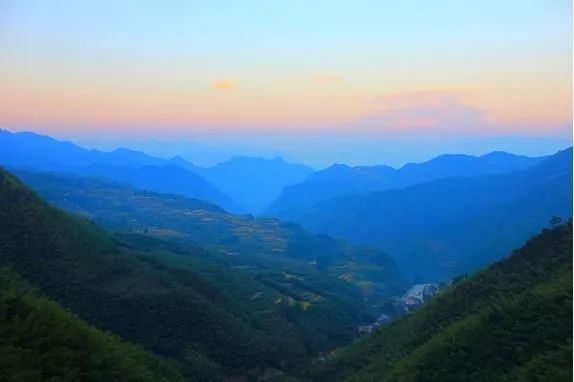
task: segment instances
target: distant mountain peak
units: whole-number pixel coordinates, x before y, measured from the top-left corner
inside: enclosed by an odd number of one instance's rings
[[[335,163],[328,167],[329,168],[350,168],[352,167],[348,165],[343,163]]]
[[[424,163],[440,161],[445,161],[465,159],[476,159],[476,157],[472,155],[464,154],[458,154],[454,153],[456,154],[443,154],[436,157],[426,162],[422,162]]]
[[[303,182],[287,187],[279,198],[270,205],[269,212],[285,219],[291,219],[297,214],[320,202],[347,195],[358,194],[367,194],[373,192],[402,188],[444,178],[463,177],[467,178],[476,176],[509,173],[525,169],[533,166],[545,157],[534,158],[510,154],[502,152],[494,152],[481,157],[463,154],[445,154],[421,163],[409,163],[397,169],[385,165],[375,166],[363,166],[351,167],[344,164],[336,163],[325,169],[315,173]]]
[[[481,156],[478,158],[487,158],[491,159],[495,158],[497,159],[508,158],[512,158],[521,157],[526,158],[526,156],[518,155],[510,153],[503,151],[495,151],[488,153]]]
[[[187,169],[193,170],[197,169],[195,165],[179,155],[172,157],[168,162],[171,164],[173,164],[181,166]]]
[[[340,163],[335,163],[330,166],[319,172],[317,174],[322,172],[329,173],[336,172],[347,171],[352,169],[352,167],[348,165]]]
[[[270,163],[275,162],[288,163],[280,156],[276,156],[272,158],[268,158],[255,156],[243,155],[238,155],[232,157],[226,161],[225,161],[219,164],[238,162],[250,163],[251,162],[257,163],[268,162]]]
[[[140,154],[145,155],[143,152],[134,150],[128,148],[122,147],[120,147],[116,149],[111,152],[118,153],[125,153],[136,154]]]

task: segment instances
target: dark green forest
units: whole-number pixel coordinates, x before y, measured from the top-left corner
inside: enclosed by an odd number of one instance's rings
[[[458,279],[454,284],[419,310],[400,319],[344,350],[324,363],[316,364],[307,378],[316,381],[572,381],[572,220],[568,223],[543,232],[530,240],[508,258],[471,277]]]
[[[112,332],[156,354],[176,360],[189,380],[213,380],[236,375],[259,375],[270,370],[293,371],[318,354],[349,342],[357,336],[356,326],[365,319],[372,319],[372,309],[363,299],[364,292],[361,288],[336,277],[314,265],[301,266],[314,255],[333,253],[341,257],[364,253],[325,237],[314,237],[295,227],[289,232],[297,232],[283,256],[251,255],[248,249],[241,249],[242,259],[239,263],[215,248],[206,249],[194,240],[183,240],[164,235],[154,235],[135,229],[113,234],[105,231],[92,221],[66,213],[49,205],[9,173],[2,171],[0,175],[0,261],[46,295],[97,328]],[[180,203],[201,203],[182,198]]]
[[[381,301],[402,291],[405,285],[393,261],[385,253],[365,247],[354,246],[323,235],[312,235],[296,225],[281,222],[276,219],[256,218],[246,215],[232,215],[211,204],[174,195],[137,190],[100,179],[64,175],[16,171],[18,175],[50,202],[71,212],[82,215],[114,231],[124,233],[114,235],[126,247],[134,246],[159,259],[188,268],[213,282],[234,301],[259,313],[265,328],[283,339],[288,332],[290,339],[302,344],[304,353],[309,355],[324,352],[353,340],[357,334],[357,327],[361,322],[373,320],[380,310]]]
[[[118,338],[113,335],[97,330],[53,301],[43,296],[14,273],[6,268],[0,268],[0,324],[2,340],[0,344],[0,381],[7,381],[114,381],[185,381],[182,371],[174,362],[160,358]]]

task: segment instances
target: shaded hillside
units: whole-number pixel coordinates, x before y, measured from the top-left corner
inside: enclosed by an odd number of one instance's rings
[[[168,362],[114,336],[95,329],[61,306],[38,293],[14,273],[0,266],[0,326],[2,330],[2,340],[0,344],[0,381],[44,381],[55,380],[110,381],[182,381],[186,379],[175,363]]]
[[[304,213],[307,209],[320,202],[347,195],[367,193],[405,187],[438,179],[452,177],[470,177],[505,173],[525,169],[534,165],[543,158],[532,158],[501,152],[494,152],[478,157],[466,155],[443,155],[422,163],[410,163],[398,169],[387,166],[365,166],[351,167],[340,164],[334,165],[322,171],[316,172],[301,183],[286,187],[280,197],[272,203],[267,212],[275,216],[286,219]]]
[[[472,271],[501,258],[506,253],[545,226],[554,214],[566,219],[572,215],[572,148],[558,153],[525,170],[506,174],[468,178],[451,178],[438,180],[402,189],[339,198],[319,204],[305,212],[290,218],[310,230],[328,234],[355,242],[386,249],[391,253],[405,275],[431,280],[453,277],[464,272]]]
[[[376,333],[345,349],[339,354],[323,364],[318,364],[308,378],[318,381],[555,381],[572,381],[572,221],[567,224],[543,232],[529,241],[507,259],[491,266],[472,277],[457,282],[417,311],[381,329]]]
[[[179,166],[172,165],[158,166],[145,166],[136,168],[132,168],[121,166],[95,164],[86,167],[69,169],[70,171],[81,175],[92,176],[96,176],[122,183],[139,189],[176,194],[193,198],[216,204],[229,211],[234,212],[239,212],[244,211],[231,198],[220,192],[217,188],[200,176]]]
[[[128,241],[112,237],[89,221],[69,215],[48,205],[27,189],[16,179],[4,171],[0,172],[0,263],[11,268],[44,293],[95,326],[115,333],[159,354],[177,359],[193,380],[217,380],[220,373],[247,373],[252,369],[270,366],[285,367],[298,363],[306,352],[294,333],[284,332],[282,337],[264,326],[261,314],[237,303],[206,277],[199,275],[187,261],[187,257],[202,256],[204,251],[196,247],[180,247],[177,252],[170,252],[168,248],[149,249],[151,237],[143,243],[135,237]],[[278,327],[283,330],[287,325],[281,326],[282,319],[277,314]],[[279,354],[286,355],[280,361]]]
[[[70,191],[61,198],[69,206],[81,201],[91,208],[108,212],[113,225],[139,224],[144,220],[146,225],[127,233],[111,236],[90,222],[70,216],[51,207],[29,192],[7,173],[2,173],[1,194],[0,225],[3,235],[0,244],[0,261],[11,266],[44,292],[98,327],[113,331],[160,354],[177,359],[192,370],[221,370],[225,373],[256,374],[270,367],[287,371],[300,365],[308,357],[341,345],[356,337],[358,324],[372,316],[373,309],[364,303],[364,297],[392,293],[401,281],[391,261],[388,267],[351,265],[353,253],[363,256],[381,254],[344,245],[326,237],[315,237],[292,228],[292,243],[281,256],[259,241],[272,230],[261,230],[250,246],[244,246],[234,252],[226,244],[235,217],[212,205],[175,196],[136,191],[120,186],[115,189],[102,189],[100,180],[39,175],[37,180],[52,179],[46,193],[57,191],[61,187]],[[205,233],[214,240],[213,251],[207,251],[196,244],[190,234],[163,225],[164,221],[185,222],[193,208],[227,216],[231,221],[219,226],[204,219],[190,221],[195,225],[209,227]],[[336,276],[341,270],[334,267],[325,271],[308,259],[332,256],[335,264],[340,265],[343,260],[370,277],[381,277],[388,271],[388,279],[382,278],[368,295],[357,286]]]
[[[122,148],[111,152],[104,152],[96,150],[88,150],[69,142],[62,142],[49,137],[31,133],[13,133],[0,129],[0,165],[12,168],[26,168],[42,170],[62,171],[85,175],[95,175],[124,183],[134,187],[162,192],[170,192],[211,202],[217,204],[230,211],[240,212],[241,208],[229,197],[221,192],[214,186],[195,172],[185,169],[182,164],[174,165],[172,162],[148,156],[143,153]]]
[[[272,218],[257,218],[230,214],[215,206],[176,196],[134,190],[102,180],[18,171],[18,175],[28,184],[42,194],[46,199],[67,210],[82,214],[115,230],[130,230],[158,238],[187,243],[198,242],[231,266],[246,267],[253,272],[268,269],[280,269],[321,277],[330,276],[330,282],[345,288],[348,282],[360,287],[373,302],[398,292],[404,285],[393,261],[384,253],[370,248],[353,246],[326,236],[310,234],[294,224],[286,224]],[[294,284],[294,279],[285,279],[283,283]]]

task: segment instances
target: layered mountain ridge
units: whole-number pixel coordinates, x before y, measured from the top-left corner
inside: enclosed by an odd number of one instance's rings
[[[318,203],[281,216],[284,220],[296,222],[313,232],[324,233],[356,243],[383,248],[391,253],[405,274],[414,279],[431,280],[444,280],[466,272],[471,272],[501,258],[506,253],[537,232],[554,216],[566,219],[572,216],[572,148],[536,161],[534,165],[521,170],[492,175],[448,177],[407,187],[369,193],[348,195]]]

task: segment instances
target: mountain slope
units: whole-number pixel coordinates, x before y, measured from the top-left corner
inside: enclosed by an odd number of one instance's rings
[[[112,180],[144,190],[176,194],[214,203],[231,212],[239,212],[244,211],[231,198],[220,192],[217,188],[200,176],[179,166],[172,165],[158,166],[146,166],[135,168],[120,166],[100,164],[95,164],[80,168],[75,168],[70,171],[83,175],[96,176]]]
[[[92,381],[111,380],[132,381],[185,381],[184,377],[176,365],[146,352],[109,334],[100,331],[90,326],[76,316],[37,292],[11,271],[0,267],[0,327],[2,327],[2,340],[0,346],[0,380],[7,381],[74,380]]]
[[[13,133],[6,130],[0,130],[0,163],[5,166],[34,168],[42,170],[63,170],[73,167],[82,167],[97,164],[119,165],[129,167],[153,166],[165,164],[162,159],[150,157],[140,152],[130,150],[123,148],[110,152],[104,152],[96,150],[88,150],[69,142],[59,141],[50,137],[28,132]]]
[[[506,253],[542,228],[552,216],[570,217],[572,213],[572,148],[558,153],[525,170],[506,174],[466,178],[450,178],[433,181],[402,189],[339,198],[318,204],[306,212],[290,218],[312,231],[325,233],[359,243],[384,248],[392,253],[404,273],[413,277],[420,276],[424,279],[442,279],[456,276],[461,273],[474,270],[499,259]]]
[[[139,191],[120,186],[103,180],[18,171],[17,175],[51,202],[65,209],[85,215],[115,230],[130,230],[159,238],[187,242],[197,242],[235,266],[277,269],[291,269],[312,274],[327,274],[362,287],[375,300],[398,292],[404,286],[393,261],[384,253],[369,248],[353,246],[322,235],[313,235],[293,224],[285,224],[275,219],[250,217],[230,214],[212,205],[181,197]]]
[[[376,305],[385,296],[399,292],[404,285],[393,262],[381,252],[347,245],[329,238],[310,235],[297,227],[285,226],[275,220],[261,220],[229,214],[217,206],[181,197],[136,190],[98,179],[18,171],[18,175],[57,205],[89,217],[112,228],[128,232],[102,237],[113,244],[110,250],[101,249],[101,241],[77,243],[69,253],[77,251],[82,255],[72,269],[100,275],[91,281],[59,268],[44,275],[41,270],[60,265],[60,261],[47,265],[32,259],[40,252],[8,259],[19,264],[25,277],[40,281],[44,278],[49,288],[63,279],[64,284],[55,289],[69,290],[68,281],[80,278],[88,298],[81,298],[70,290],[73,305],[67,304],[79,313],[86,312],[86,318],[163,354],[185,360],[190,349],[221,364],[228,370],[252,373],[257,368],[273,367],[286,371],[301,364],[306,357],[340,346],[356,337],[358,325],[376,314]],[[95,254],[110,254],[84,257],[82,248],[94,248]],[[86,227],[86,222],[70,225],[75,229]],[[88,264],[103,257],[103,265]],[[29,221],[21,228],[38,226]],[[160,305],[163,319],[155,316]],[[27,216],[20,211],[12,216]],[[207,244],[205,248],[198,247],[198,242]],[[75,238],[69,232],[66,237]],[[53,222],[49,227],[60,225]]]
[[[511,380],[530,381],[571,381],[572,375],[572,221],[551,230],[546,230],[526,243],[524,247],[516,251],[508,258],[467,279],[457,282],[417,311],[381,329],[373,335],[349,347],[329,361],[316,367],[308,378],[318,381],[486,381],[507,381]]]
[[[239,212],[242,210],[230,198],[222,193],[214,186],[195,172],[185,169],[182,164],[174,165],[172,162],[148,156],[142,153],[122,148],[109,153],[96,150],[87,150],[69,142],[62,142],[49,137],[27,132],[13,133],[0,129],[0,165],[12,168],[26,168],[65,172],[87,175],[95,175],[122,182],[136,187],[158,191],[175,193],[215,203],[231,211]]]
[[[47,171],[69,172],[84,175],[95,175],[122,182],[135,187],[160,192],[169,192],[214,203],[231,212],[240,213],[245,211],[258,212],[278,197],[285,186],[300,182],[314,171],[310,167],[298,164],[289,163],[278,157],[272,160],[247,157],[236,157],[214,166],[206,168],[196,166],[179,157],[166,160],[149,156],[144,153],[123,148],[110,152],[88,150],[69,142],[59,141],[50,137],[28,132],[13,133],[5,130],[0,130],[0,165],[11,168],[23,168]]]
[[[267,206],[280,195],[284,187],[301,182],[314,171],[310,168],[300,164],[289,163],[278,157],[274,159],[267,159],[247,157],[234,157],[229,160],[209,168],[195,168],[196,173],[202,176],[223,192],[229,195],[243,207],[252,213],[257,213]]]
[[[337,164],[313,174],[302,183],[286,187],[280,197],[272,203],[267,212],[275,216],[286,219],[301,213],[315,204],[346,195],[367,193],[405,187],[438,179],[452,177],[469,177],[498,174],[521,170],[533,166],[543,158],[532,158],[501,152],[493,152],[479,157],[464,155],[443,155],[423,163],[410,163],[396,170],[388,166],[366,166],[350,167],[345,165]]]
[[[178,253],[158,246],[153,250],[136,238],[129,240],[109,235],[90,222],[67,214],[50,206],[24,187],[19,181],[5,171],[0,171],[0,263],[12,269],[48,296],[97,327],[113,332],[159,354],[180,360],[192,380],[216,380],[222,372],[233,374],[247,372],[251,369],[275,365],[281,367],[298,361],[305,353],[300,343],[292,341],[292,333],[282,338],[264,329],[260,315],[238,304],[230,298],[213,282],[195,272],[192,266],[186,265],[188,256],[204,256],[204,251],[197,247],[181,246]],[[285,354],[286,358],[279,361],[278,354]],[[149,238],[145,240],[153,245],[153,239]]]

